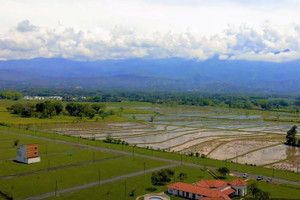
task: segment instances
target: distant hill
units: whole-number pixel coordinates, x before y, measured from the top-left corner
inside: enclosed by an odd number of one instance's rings
[[[200,62],[196,60],[187,60],[179,58],[157,59],[153,60],[145,59],[107,60],[101,61],[87,61],[83,62],[57,58],[37,58],[28,60],[18,60],[0,61],[0,87],[72,87],[81,86],[85,88],[102,89],[138,90],[201,91],[216,93],[267,93],[290,94],[300,94],[300,60],[289,62],[279,63],[237,60],[234,61],[222,60],[215,58]]]

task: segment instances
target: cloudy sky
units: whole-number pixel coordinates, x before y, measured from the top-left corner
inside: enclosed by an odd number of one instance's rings
[[[88,60],[138,58],[156,58],[179,57],[191,59],[205,60],[217,56],[221,59],[239,59],[282,62],[300,59],[300,0],[252,0],[248,1],[240,0],[84,0],[0,0],[0,60],[21,59],[28,59],[38,57],[61,57],[76,60]]]

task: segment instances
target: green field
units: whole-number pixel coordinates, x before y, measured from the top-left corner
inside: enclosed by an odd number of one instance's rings
[[[46,198],[50,200],[79,199],[84,199],[88,198],[92,200],[95,199],[107,200],[112,199],[124,199],[133,200],[139,196],[149,193],[157,193],[166,191],[166,186],[156,186],[154,187],[151,183],[151,174],[146,174],[124,180],[119,181],[112,183],[108,183],[103,185],[81,190],[76,192],[62,194],[56,197]],[[300,194],[299,188],[293,187],[289,187],[282,185],[277,185],[270,183],[261,182],[253,181],[249,181],[249,184],[253,182],[258,183],[259,188],[263,190],[271,193],[271,198],[295,199],[299,198]],[[187,173],[187,179],[183,182],[192,183],[204,179],[213,179],[213,177],[205,171],[196,168],[183,166],[171,168],[175,170],[175,176],[182,172]],[[182,198],[176,197],[170,195],[172,200],[182,200]],[[134,190],[135,191],[134,196],[130,196],[130,192]],[[230,181],[236,177],[228,177]],[[125,192],[125,183],[126,185],[126,195]],[[172,179],[171,183],[175,181]],[[93,196],[89,195],[93,193]]]
[[[164,162],[154,161],[152,160],[134,157],[129,157],[127,158],[123,158],[92,164],[82,166],[74,167],[37,174],[19,177],[6,180],[0,180],[0,186],[1,190],[7,194],[11,194],[16,199],[20,199],[45,193],[53,191],[55,186],[55,182],[57,179],[59,189],[61,189],[84,184],[97,181],[99,170],[101,173],[101,178],[106,179],[124,174],[131,173],[137,171],[143,171],[144,167],[144,161],[146,169],[161,166],[167,164]]]
[[[59,190],[98,181],[100,172],[102,180],[136,172],[141,172],[145,169],[150,169],[171,164],[167,162],[145,158],[138,155],[144,155],[196,164],[209,167],[227,167],[233,171],[245,172],[295,181],[300,181],[297,173],[289,171],[241,164],[213,159],[190,156],[182,154],[144,148],[129,145],[111,144],[96,140],[70,136],[63,133],[58,134],[48,131],[47,127],[54,127],[61,128],[60,124],[67,124],[70,129],[78,130],[74,124],[84,127],[92,123],[96,123],[100,126],[115,122],[130,122],[146,124],[145,120],[132,119],[131,115],[147,115],[152,115],[155,109],[151,103],[125,102],[105,104],[116,112],[120,111],[120,107],[126,107],[117,115],[108,116],[105,120],[85,118],[81,119],[68,116],[57,116],[52,119],[24,118],[10,114],[5,108],[13,103],[13,101],[0,100],[0,151],[0,191],[16,199],[21,199],[54,191],[57,180]],[[61,195],[50,199],[134,199],[138,196],[148,193],[167,191],[165,186],[155,187],[151,185],[150,179],[151,173],[134,177],[120,180]],[[13,162],[17,150],[13,143],[19,139],[19,146],[24,144],[39,143],[40,147],[41,162],[29,165]],[[278,185],[262,182],[258,182],[260,188],[271,193],[271,198],[295,198],[300,196],[300,190],[296,186]],[[191,183],[203,179],[213,179],[203,168],[188,167],[183,165],[173,168],[178,176],[181,171],[189,175],[185,181]],[[215,116],[219,116],[223,111],[227,115],[233,113],[237,115],[246,112],[241,109],[228,109],[203,107],[201,111],[205,113],[213,112]],[[250,115],[260,114],[268,118],[274,117],[277,113],[258,111],[250,111]],[[174,118],[168,119],[169,115],[160,114],[164,117],[160,123],[176,123],[181,120]],[[165,106],[161,106],[170,113],[180,109],[192,110],[195,108],[179,106],[175,108],[169,108]],[[96,147],[127,152],[127,155],[102,151]],[[219,119],[223,123],[232,123],[227,119]],[[269,135],[267,136],[279,139],[283,136]],[[157,135],[164,133],[164,131],[156,131]],[[184,128],[188,127],[184,124],[177,127]],[[136,107],[147,107],[147,110],[140,109]],[[288,114],[281,114],[286,117],[293,117]],[[18,175],[15,177],[3,178],[11,175]],[[178,200],[179,198],[171,197],[171,199]],[[129,195],[134,190],[134,196]],[[200,120],[207,120],[203,116]],[[192,122],[194,118],[187,119]],[[63,141],[71,143],[58,143]],[[250,119],[251,123],[256,120]],[[227,177],[231,179],[235,177]],[[114,130],[104,129],[110,131]]]
[[[117,115],[110,115],[102,120],[98,115],[94,119],[90,119],[86,117],[81,118],[64,115],[55,116],[51,119],[42,119],[34,117],[28,118],[21,117],[17,115],[12,114],[7,111],[7,106],[8,107],[17,102],[22,103],[30,103],[34,104],[42,101],[26,100],[13,101],[9,100],[0,100],[0,123],[7,125],[17,125],[23,127],[25,125],[36,124],[40,124],[55,123],[53,124],[62,123],[87,122],[92,122],[98,120],[102,122],[118,122],[133,121],[137,121],[127,117],[122,116],[122,114],[151,114],[152,112],[142,110],[133,108],[125,109],[124,108],[122,112],[118,111],[120,107],[129,106],[148,106],[152,104],[148,103],[133,102],[113,103],[104,103],[108,107],[118,107],[116,108],[107,108],[107,110],[113,110],[121,113]],[[62,105],[66,105],[65,101]],[[93,104],[91,103],[83,103],[86,104]]]

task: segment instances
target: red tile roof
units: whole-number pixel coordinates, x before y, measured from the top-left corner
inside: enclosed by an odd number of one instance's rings
[[[211,197],[216,197],[223,196],[223,195],[220,191],[213,189],[209,189],[205,188],[190,184],[181,182],[177,182],[166,186],[170,189],[173,189],[187,192],[197,194],[202,196]]]
[[[235,192],[236,190],[230,187],[228,189],[221,191],[222,193],[228,196],[229,195]]]
[[[248,184],[246,182],[240,179],[236,179],[229,182],[229,184],[233,186],[245,186]]]
[[[202,196],[204,196],[205,197],[200,199],[203,200],[231,200],[231,198],[227,195],[229,195],[235,192],[235,189],[230,186],[246,186],[247,184],[246,182],[240,179],[236,179],[228,183],[224,181],[220,180],[206,180],[200,181],[195,184],[190,184],[182,182],[178,182],[168,185],[167,186],[168,189],[172,189],[180,191],[183,191],[195,194]],[[222,191],[221,190],[221,189],[226,189]]]
[[[204,181],[200,181],[195,184],[199,186],[201,187],[210,188],[224,188],[228,186],[228,183],[224,181],[220,180],[202,180]]]

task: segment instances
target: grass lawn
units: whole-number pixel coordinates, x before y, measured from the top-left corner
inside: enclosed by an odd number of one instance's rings
[[[51,200],[78,199],[78,200],[85,199],[95,200],[98,199],[105,200],[118,199],[129,200],[133,200],[139,196],[149,193],[157,193],[166,191],[166,186],[158,186],[154,187],[151,183],[151,173],[148,174],[126,179],[126,196],[125,193],[125,180],[118,181],[77,191],[70,193],[63,194],[56,197],[47,198],[47,200]],[[253,183],[253,182],[258,183],[258,187],[265,191],[270,192],[272,198],[295,199],[299,199],[300,193],[300,188],[295,187],[291,186],[275,185],[271,183],[260,182],[256,181],[249,181],[248,184]],[[206,172],[196,168],[183,166],[173,168],[178,175],[181,171],[187,174],[187,178],[184,182],[192,183],[204,179],[212,179],[212,177]],[[182,198],[176,197],[169,195],[172,200],[183,200]],[[134,196],[130,196],[130,194],[134,189]],[[228,177],[229,180],[236,178],[234,177]],[[173,178],[171,182],[175,182]]]
[[[25,137],[19,136],[21,137],[16,137],[16,139],[5,140],[0,141],[0,148],[4,149],[5,148],[15,148],[14,145],[14,141],[18,139],[19,141],[18,146],[24,145],[27,144],[37,143],[42,144],[49,143],[49,141],[47,140]],[[0,134],[2,134],[1,132]]]
[[[166,191],[166,186],[156,186],[154,187],[151,183],[151,173],[146,174],[126,179],[126,196],[125,193],[125,180],[118,181],[97,186],[85,189],[70,193],[63,194],[57,197],[52,197],[47,199],[59,200],[62,199],[86,199],[95,200],[93,199],[110,200],[121,199],[133,200],[137,197],[149,193],[155,193],[162,192]],[[184,166],[181,166],[170,169],[175,170],[175,178],[179,173],[183,172],[187,174],[187,178],[184,182],[192,183],[198,181],[202,179],[212,179],[212,176],[205,171],[196,168]],[[128,195],[135,189],[134,196]],[[173,199],[177,199],[179,198],[169,196]],[[171,182],[174,182],[174,178],[173,178]]]
[[[81,151],[77,151],[68,153],[62,153],[53,155],[49,155],[41,156],[41,162],[33,164],[28,165],[28,164],[17,163],[17,162],[11,160],[7,160],[2,162],[0,162],[1,171],[0,172],[0,177],[16,174],[22,173],[31,172],[44,169],[48,169],[48,163],[50,168],[78,163],[89,161],[93,161],[95,155],[95,160],[98,160],[110,157],[117,156],[114,154],[104,152],[89,150],[79,150]]]
[[[39,153],[40,155],[45,154],[45,155],[47,154],[66,151],[72,150],[79,149],[79,147],[57,143],[39,143]],[[8,159],[12,159],[16,157],[17,151],[17,147],[10,147],[8,148],[0,149],[0,160]]]
[[[55,190],[55,181],[58,180],[58,189],[61,189],[92,182],[98,181],[98,176],[99,170],[101,173],[101,179],[107,179],[112,177],[119,176],[125,174],[139,171],[143,171],[145,162],[146,169],[161,166],[167,164],[166,162],[158,161],[136,157],[129,157],[125,158],[121,158],[98,163],[89,164],[87,165],[58,170],[42,173],[19,177],[0,181],[0,190],[7,194],[13,194],[13,199],[22,199],[28,197],[53,191]]]
[[[278,185],[271,183],[261,182],[252,180],[248,182],[248,184],[255,183],[257,183],[258,187],[264,191],[266,191],[270,193],[270,197],[273,198],[279,199],[280,198],[288,200],[291,199],[300,199],[300,188],[284,185]]]

